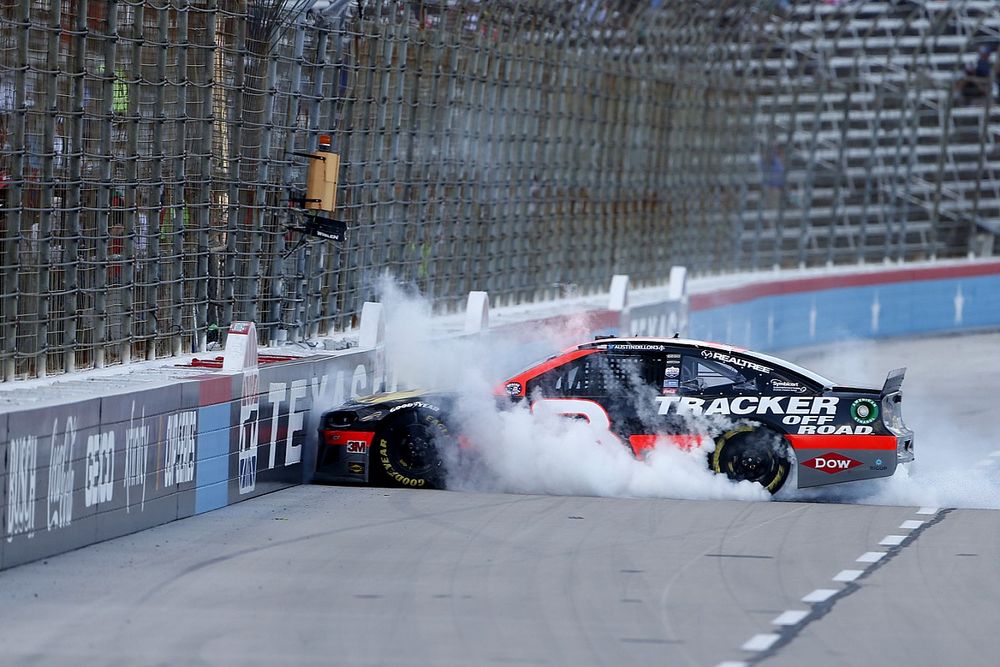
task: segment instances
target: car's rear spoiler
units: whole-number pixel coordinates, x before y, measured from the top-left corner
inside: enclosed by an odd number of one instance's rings
[[[889,395],[899,392],[905,375],[906,368],[899,368],[889,372],[881,391],[881,395],[883,398]]]

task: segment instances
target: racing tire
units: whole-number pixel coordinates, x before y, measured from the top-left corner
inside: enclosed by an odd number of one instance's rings
[[[759,484],[772,494],[777,493],[787,480],[791,467],[791,457],[788,443],[781,434],[766,428],[748,426],[726,432],[718,438],[715,449],[710,456],[709,466],[715,473],[724,473],[731,479],[737,481],[751,481]]]
[[[443,447],[450,438],[448,428],[432,409],[417,408],[405,410],[391,416],[377,431],[373,440],[370,481],[376,484],[409,488],[444,488],[446,470],[443,455]]]

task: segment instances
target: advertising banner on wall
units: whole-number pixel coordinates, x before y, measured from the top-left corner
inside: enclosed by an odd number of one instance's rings
[[[5,493],[7,509],[4,530],[4,567],[30,561],[43,556],[93,543],[96,535],[96,506],[85,504],[87,444],[100,442],[100,398],[59,405],[54,405],[8,414],[8,482]]]
[[[88,443],[84,505],[97,507],[97,538],[106,539],[170,521],[191,512],[194,483],[195,430],[197,423],[196,404],[184,396],[187,385],[177,384],[101,399],[101,437],[99,442]]]

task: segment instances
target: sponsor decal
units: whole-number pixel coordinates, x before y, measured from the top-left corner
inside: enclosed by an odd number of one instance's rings
[[[669,353],[665,355],[665,359],[669,362],[673,360],[679,361],[681,357],[682,356],[678,353]]]
[[[257,457],[259,426],[259,372],[256,368],[245,372],[243,379],[243,387],[240,408],[240,418],[238,452],[238,487],[240,495],[253,492],[255,488],[257,472]]]
[[[346,443],[346,453],[351,454],[366,454],[368,451],[368,443],[360,440],[348,440]]]
[[[884,462],[881,458],[877,458],[874,463],[874,465],[869,466],[869,469],[875,471],[884,471],[888,469]]]
[[[870,424],[878,418],[879,412],[878,405],[874,400],[866,398],[858,398],[851,405],[850,412],[853,419],[860,424]]]
[[[848,470],[863,464],[859,461],[836,453],[831,452],[808,460],[801,463],[803,466],[830,474],[834,474]]]
[[[113,431],[90,435],[87,439],[85,469],[85,506],[90,507],[96,504],[109,502],[113,499],[114,485],[113,479],[115,452],[115,435]]]
[[[659,344],[637,343],[609,343],[606,348],[610,351],[662,351],[666,349],[664,345]]]
[[[799,383],[777,379],[771,379],[769,383],[772,391],[783,393],[796,393],[800,394],[806,392],[807,388]]]
[[[663,383],[663,387],[668,388],[679,388],[679,380],[665,380]]]
[[[166,445],[164,457],[164,485],[168,486],[193,481],[195,472],[196,443],[197,431],[197,410],[191,410],[170,414],[167,420],[166,439]]]
[[[749,360],[733,356],[722,352],[707,349],[701,351],[701,356],[706,359],[714,360],[726,363],[739,368],[748,368],[763,373],[769,373],[773,370],[769,367]]]
[[[672,412],[697,416],[706,415],[763,415],[767,414],[782,415],[805,415],[830,416],[830,420],[835,416],[839,398],[835,397],[751,396],[723,397],[712,399],[705,399],[693,397],[670,396],[666,397],[656,397],[659,404],[658,414],[667,414]]]
[[[51,458],[48,481],[47,506],[47,530],[59,529],[71,526],[73,507],[72,499],[75,479],[75,472],[72,466],[73,454],[76,438],[75,418],[68,417],[61,444],[57,444],[58,418],[53,423]]]
[[[670,379],[679,377],[680,372],[679,367],[673,366],[666,366],[664,373],[664,377]]]
[[[129,426],[125,432],[125,459],[123,484],[126,496],[126,512],[130,513],[131,505],[130,493],[133,488],[141,487],[140,511],[144,511],[144,504],[146,489],[147,452],[150,439],[150,430],[145,421],[145,408],[143,408],[137,425],[134,420],[135,403],[133,400]]]
[[[16,534],[27,534],[28,539],[34,537],[37,464],[37,437],[32,435],[12,439],[8,446],[8,463],[6,531],[7,542],[11,542]]]
[[[522,387],[521,383],[517,382],[510,382],[505,385],[506,392],[510,395],[514,396],[522,394]]]
[[[295,444],[294,438],[295,434],[304,428],[304,417],[305,413],[301,406],[308,393],[306,380],[296,380],[291,383],[290,390],[286,382],[274,382],[270,383],[267,396],[271,408],[270,439],[268,443],[269,451],[268,464],[267,468],[272,470],[275,466],[279,430],[279,419],[283,416],[280,407],[283,402],[288,401],[287,422],[285,444],[285,466],[292,465],[301,461],[302,444]]]
[[[420,401],[416,401],[408,403],[402,404],[394,407],[389,410],[390,414],[397,411],[410,408],[419,408],[428,409],[437,412],[441,411],[439,407],[431,404]]]
[[[365,467],[364,463],[357,462],[353,462],[348,464],[347,468],[349,473],[353,474],[362,475],[365,473]]]

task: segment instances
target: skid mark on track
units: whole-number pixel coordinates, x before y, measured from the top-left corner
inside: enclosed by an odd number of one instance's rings
[[[904,535],[896,534],[887,535],[878,543],[886,550],[864,552],[854,562],[865,564],[863,569],[845,569],[833,576],[832,581],[846,584],[841,588],[819,588],[805,595],[801,601],[810,605],[808,610],[794,609],[786,610],[771,622],[778,628],[773,632],[757,634],[746,641],[740,648],[751,655],[740,661],[728,661],[720,663],[716,667],[748,667],[775,655],[780,649],[794,641],[807,626],[823,618],[833,609],[837,602],[862,588],[864,579],[889,562],[911,543],[916,540],[923,531],[944,520],[952,510],[927,507],[922,507],[915,511],[917,515],[931,518],[904,521],[897,530],[910,532]]]

